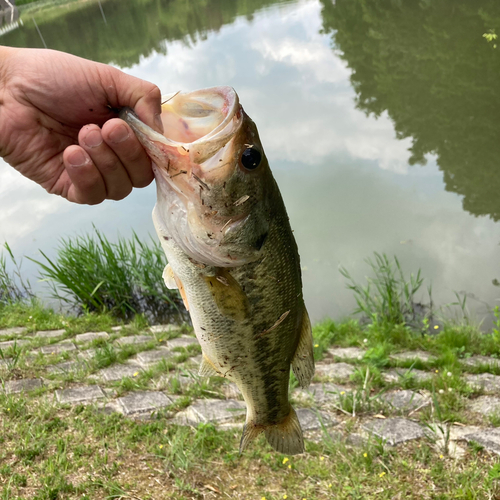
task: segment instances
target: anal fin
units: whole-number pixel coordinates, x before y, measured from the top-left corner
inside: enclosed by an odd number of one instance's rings
[[[216,376],[220,377],[223,375],[219,374],[213,365],[208,359],[204,353],[202,355],[202,359],[198,374],[201,377],[207,377]]]
[[[309,385],[314,375],[315,367],[313,348],[313,342],[311,326],[307,310],[304,308],[300,337],[298,346],[292,361],[292,369],[301,387],[304,388]]]
[[[185,307],[187,311],[189,311],[189,307],[187,298],[184,287],[182,283],[178,277],[177,277],[169,264],[167,264],[163,272],[163,278],[166,286],[170,289],[178,289],[180,293]]]

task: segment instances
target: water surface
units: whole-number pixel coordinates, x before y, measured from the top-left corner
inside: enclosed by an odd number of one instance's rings
[[[231,84],[237,91],[245,110],[256,121],[268,159],[283,193],[301,253],[306,301],[313,320],[349,314],[355,304],[337,268],[340,263],[361,279],[369,271],[363,260],[375,251],[398,256],[406,271],[421,269],[432,285],[435,302],[442,304],[455,301],[454,291],[468,294],[468,305],[481,320],[500,297],[500,289],[492,283],[500,277],[500,196],[498,121],[500,102],[500,43],[482,35],[500,33],[500,4],[487,0],[422,2],[411,6],[385,1],[369,6],[362,0],[312,1],[232,0],[206,1],[160,0],[78,2],[20,15],[24,25],[0,37],[1,43],[12,46],[53,48],[117,66],[129,73],[156,83],[165,92]],[[58,238],[89,232],[93,224],[112,238],[135,231],[144,238],[154,234],[150,213],[155,201],[154,185],[137,191],[121,202],[108,201],[96,207],[77,206],[48,194],[6,165],[0,165],[0,241],[7,240],[17,254],[36,256],[39,248],[53,256]],[[25,261],[25,272],[35,278],[35,268]]]

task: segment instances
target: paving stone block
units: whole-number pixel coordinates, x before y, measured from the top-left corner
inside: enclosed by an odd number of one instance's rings
[[[398,368],[394,368],[386,371],[381,374],[384,381],[388,383],[401,383],[405,378],[410,377],[414,379],[415,381],[420,382],[431,380],[433,378],[433,374],[422,370],[414,369]]]
[[[202,360],[202,356],[201,354],[190,358],[187,360],[186,360],[184,364],[188,366],[195,366],[199,367],[201,364]]]
[[[330,403],[334,404],[338,404],[341,393],[346,393],[350,391],[350,389],[331,383],[326,383],[322,384],[311,384],[307,389],[300,389],[293,392],[294,397],[298,399],[312,400],[317,405],[321,405]]]
[[[229,383],[222,384],[221,389],[226,399],[234,399],[241,400],[242,396],[240,391],[237,386],[234,382],[229,382]]]
[[[469,434],[464,437],[465,440],[469,442],[473,441],[478,443],[486,449],[499,455],[500,455],[500,428],[488,428],[475,433]]]
[[[119,325],[111,327],[111,330],[115,332],[118,332],[122,330],[123,329],[123,325]]]
[[[130,345],[140,344],[144,344],[150,342],[155,341],[155,337],[148,335],[131,335],[133,336],[128,336],[122,337],[116,340],[115,343],[121,346]]]
[[[465,375],[465,379],[468,384],[472,387],[477,390],[482,390],[487,393],[496,393],[500,392],[500,376],[493,375],[489,373],[484,373],[480,374],[469,374]]]
[[[13,361],[13,358],[7,358],[3,359],[0,359],[0,370],[4,370],[8,369],[10,365]]]
[[[91,348],[93,349],[89,349],[83,350],[78,352],[77,357],[79,359],[86,360],[84,361],[89,361],[95,358],[97,350],[98,349]]]
[[[133,377],[138,375],[142,371],[141,367],[130,365],[117,364],[100,370],[93,376],[107,382],[117,381],[122,379],[126,377]]]
[[[0,337],[5,337],[9,336],[16,335],[16,336],[25,334],[27,330],[25,327],[10,327],[12,328],[0,329]]]
[[[410,390],[400,390],[398,391],[393,391],[386,393],[381,396],[381,399],[397,410],[406,411],[414,410],[420,407],[427,406],[431,402],[430,398]]]
[[[105,394],[101,388],[97,385],[92,385],[88,386],[76,387],[73,388],[55,391],[56,399],[63,404],[71,404],[88,403],[105,398]]]
[[[421,438],[425,436],[425,431],[420,425],[410,420],[399,418],[389,418],[391,419],[373,420],[365,423],[363,427],[370,433],[380,437],[390,445],[393,446],[403,442]]]
[[[57,364],[48,366],[47,371],[52,374],[65,374],[77,371],[84,368],[85,364],[83,362],[75,361],[68,361],[62,362]]]
[[[110,335],[106,332],[102,331],[103,332],[89,332],[81,334],[76,335],[75,337],[75,341],[78,342],[91,342],[95,340],[102,339],[108,339]]]
[[[48,339],[52,339],[60,337],[65,335],[67,330],[63,329],[59,329],[57,330],[52,330],[40,331],[36,332],[35,337],[37,338]]]
[[[160,348],[155,350],[146,351],[139,353],[135,356],[134,360],[142,366],[148,366],[156,363],[162,360],[167,360],[172,359],[178,354],[167,349]]]
[[[28,340],[18,339],[20,340],[15,339],[17,340],[12,340],[0,342],[0,350],[5,350],[15,346],[20,347],[21,347],[29,343],[29,341]]]
[[[8,381],[4,383],[3,391],[7,394],[11,394],[15,393],[26,392],[34,390],[40,387],[42,387],[43,383],[41,379],[20,379]]]
[[[166,344],[166,347],[172,349],[182,347],[180,348],[185,348],[192,344],[199,345],[198,340],[194,337],[185,336],[181,336],[173,339],[168,340]]]
[[[496,414],[500,414],[500,398],[493,396],[481,396],[476,399],[468,401],[468,406],[471,410],[482,414],[488,416]]]
[[[355,367],[349,364],[342,362],[334,362],[336,363],[324,364],[326,363],[317,364],[315,374],[316,376],[328,378],[334,380],[349,380],[351,375],[356,371]]]
[[[366,349],[362,349],[357,347],[349,347],[345,348],[335,347],[328,350],[328,354],[335,358],[342,359],[359,360],[363,359],[363,358],[366,353]]]
[[[245,415],[245,410],[246,408],[244,403],[236,400],[217,400],[203,399],[195,401],[185,412],[184,411],[186,423],[193,425],[197,425],[198,423],[207,422],[219,423],[234,419],[241,415]]]
[[[427,352],[419,350],[413,351],[407,351],[393,354],[388,357],[392,360],[402,362],[419,360],[423,362],[434,362],[436,359],[436,357]]]
[[[173,403],[173,400],[162,392],[146,391],[139,391],[130,393],[126,396],[118,398],[117,401],[121,408],[122,413],[126,415],[131,415],[152,412],[169,405]]]
[[[480,355],[476,355],[471,357],[462,359],[460,361],[463,366],[467,367],[471,367],[475,368],[481,366],[488,366],[497,368],[500,367],[500,359]]]
[[[73,351],[77,349],[74,343],[68,340],[58,343],[49,345],[41,347],[38,351],[46,355],[51,354],[58,354],[64,352]]]
[[[298,410],[297,408],[296,413],[300,423],[303,431],[308,431],[321,429],[324,427],[329,427],[337,425],[339,423],[333,417],[333,416],[325,412],[317,410],[313,410],[308,408],[303,408]]]
[[[154,325],[149,328],[150,332],[154,334],[161,333],[163,333],[178,330],[181,328],[177,325],[169,324],[166,324],[162,325]]]

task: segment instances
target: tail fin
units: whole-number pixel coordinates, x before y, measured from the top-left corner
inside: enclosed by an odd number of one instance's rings
[[[252,424],[252,422],[247,422],[244,428],[242,438],[240,444],[240,454],[247,446],[253,440],[262,432],[264,432],[268,443],[278,452],[289,455],[299,454],[304,452],[304,444],[302,430],[296,413],[294,409],[290,406],[290,412],[288,416],[284,418],[281,422],[277,424],[257,426]]]

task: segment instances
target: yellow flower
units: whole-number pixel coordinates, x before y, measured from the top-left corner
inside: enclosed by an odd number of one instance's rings
[[[325,458],[326,457],[322,456],[320,458],[321,461],[325,460]]]
[[[159,447],[161,450],[163,447],[163,445],[160,444]]]
[[[384,475],[385,476],[386,473],[384,471],[380,473],[379,476],[381,479]]]
[[[332,488],[332,484],[330,484],[332,483],[328,484],[328,488]]]
[[[442,454],[438,457],[441,459],[445,458],[444,457]]]
[[[436,368],[435,373],[439,373],[439,369],[438,371]]]
[[[439,329],[439,327],[440,326],[436,325],[434,327],[435,330]]]
[[[285,500],[288,498],[286,494],[284,494],[282,498]]]
[[[314,347],[317,347],[315,348],[319,347],[319,344],[315,344]]]
[[[266,498],[265,497],[261,497],[261,500],[266,500]]]
[[[289,461],[289,458],[286,457],[284,458],[282,463],[285,464]]]
[[[363,457],[367,458],[367,456],[368,456],[366,452],[365,454],[364,452]]]
[[[345,391],[341,391],[340,394],[340,395],[344,395],[345,393]]]
[[[291,469],[293,467],[290,465],[288,465],[288,469]]]
[[[139,372],[134,372],[133,374],[133,378],[134,377],[138,376]]]

